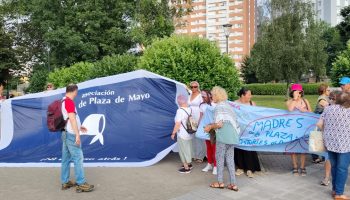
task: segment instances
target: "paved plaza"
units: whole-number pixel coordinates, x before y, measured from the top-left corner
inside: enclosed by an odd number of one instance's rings
[[[305,177],[295,177],[290,173],[291,165],[290,156],[281,154],[268,154],[264,153],[259,155],[265,172],[256,174],[255,178],[250,179],[243,175],[237,177],[239,192],[235,192],[225,189],[213,189],[209,187],[210,182],[215,181],[215,176],[209,173],[204,173],[200,171],[206,164],[195,164],[192,173],[188,174],[179,174],[176,169],[181,165],[177,153],[171,153],[159,163],[151,167],[139,168],[107,168],[103,167],[93,168],[86,168],[86,176],[89,183],[95,184],[96,190],[90,193],[76,193],[74,189],[65,191],[61,191],[59,182],[60,168],[0,168],[0,200],[39,200],[43,199],[47,200],[62,199],[76,200],[80,199],[89,200],[130,200],[134,199],[157,200],[169,199],[178,200],[233,200],[292,200],[331,199],[331,188],[319,185],[319,181],[323,178],[323,165],[319,164],[313,164],[308,160],[307,165],[308,175]],[[347,185],[346,194],[349,194],[350,189]]]

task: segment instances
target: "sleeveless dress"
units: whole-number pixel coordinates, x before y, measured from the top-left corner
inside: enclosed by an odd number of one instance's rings
[[[245,172],[249,170],[253,172],[253,173],[257,171],[261,171],[261,168],[260,163],[258,157],[258,155],[256,151],[248,151],[237,148],[235,148],[234,157],[235,163],[237,167],[237,169],[241,169],[245,171]],[[253,106],[252,102],[250,102],[250,105]]]
[[[193,158],[203,160],[206,155],[206,150],[205,141],[200,139],[196,137],[195,136],[192,140],[193,144]],[[201,94],[199,93],[191,102],[191,95],[190,95],[188,100],[188,104],[192,111],[192,115],[194,119],[198,122],[200,117],[200,106],[203,101]]]

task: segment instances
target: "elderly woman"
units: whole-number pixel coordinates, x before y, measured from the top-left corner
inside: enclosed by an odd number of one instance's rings
[[[192,114],[193,118],[197,120],[198,123],[200,116],[200,106],[203,101],[201,94],[200,89],[199,83],[196,81],[192,81],[190,84],[190,96],[188,100],[188,104],[192,110]],[[206,155],[206,149],[204,140],[194,137],[192,141],[193,143],[193,156],[195,161],[199,163],[202,163],[204,158]]]
[[[192,140],[193,136],[188,133],[187,132],[185,128],[187,119],[188,117],[188,113],[191,113],[191,108],[188,107],[187,101],[187,97],[183,95],[179,95],[177,98],[177,102],[180,107],[177,111],[175,118],[175,124],[171,137],[172,140],[175,140],[175,136],[177,135],[177,141],[179,149],[179,152],[180,158],[183,164],[183,167],[178,170],[181,173],[189,173],[191,172],[192,164],[191,165],[192,157]]]
[[[344,188],[347,180],[348,174],[348,169],[350,161],[350,98],[350,94],[343,92],[336,100],[335,105],[333,105],[326,107],[320,118],[319,122],[317,124],[318,127],[323,130],[323,137],[325,146],[328,151],[329,159],[331,163],[332,185],[332,194],[336,200],[349,200],[350,198],[344,195]]]
[[[225,186],[223,179],[224,171],[224,167],[225,159],[228,169],[230,178],[230,182],[227,186],[227,188],[234,191],[238,191],[238,187],[236,185],[235,173],[234,152],[234,145],[238,144],[239,133],[238,126],[235,113],[231,107],[227,102],[228,97],[226,92],[223,88],[215,86],[212,90],[212,95],[213,101],[217,104],[214,110],[214,123],[210,124],[205,127],[205,131],[208,132],[212,129],[216,129],[216,149],[217,171],[217,179],[218,181],[211,184],[210,187],[215,188],[224,188]]]
[[[311,112],[310,104],[309,103],[307,99],[303,98],[304,94],[303,90],[302,85],[298,84],[294,84],[291,86],[290,99],[286,103],[288,110],[290,111]],[[303,152],[300,155],[300,172],[301,176],[306,176],[307,172],[306,171],[305,164],[306,156]],[[298,166],[297,154],[296,153],[292,153],[291,155],[293,164],[293,169],[292,173],[297,176],[299,175]]]

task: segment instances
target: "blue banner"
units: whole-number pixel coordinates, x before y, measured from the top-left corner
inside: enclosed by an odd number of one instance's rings
[[[234,102],[229,102],[229,103],[236,114],[240,129],[240,139],[238,148],[248,150],[278,152],[294,152],[299,153],[308,152],[308,140],[310,131],[314,129],[319,118],[319,115],[313,113],[291,112],[284,110],[238,104]],[[214,108],[212,107],[208,107],[200,124],[197,132],[196,137],[203,139],[209,139],[208,133],[205,133],[203,127],[208,124],[213,122]]]
[[[78,84],[79,93],[75,101],[82,124],[89,130],[86,134],[81,133],[84,161],[87,166],[148,166],[157,162],[170,152],[175,144],[170,137],[174,124],[174,118],[178,107],[176,103],[176,96],[180,94],[187,94],[185,85],[143,70],[130,73],[97,79]],[[65,88],[53,91],[40,93],[7,100],[1,104],[1,129],[0,152],[0,166],[12,166],[17,163],[21,166],[59,166],[61,155],[61,133],[52,133],[48,131],[46,123],[46,113],[48,105],[54,101],[63,97]]]

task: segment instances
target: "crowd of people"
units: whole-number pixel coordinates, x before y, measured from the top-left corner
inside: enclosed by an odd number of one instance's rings
[[[261,170],[258,154],[254,151],[248,151],[238,148],[239,138],[239,127],[235,113],[228,102],[228,96],[224,88],[216,86],[211,91],[205,90],[201,91],[198,82],[194,81],[190,83],[190,93],[189,98],[183,95],[178,95],[177,100],[179,107],[176,114],[175,121],[175,125],[171,136],[174,141],[176,137],[179,147],[179,154],[183,165],[178,171],[181,173],[190,173],[193,167],[192,162],[202,162],[206,156],[208,164],[201,170],[204,172],[212,171],[213,174],[217,176],[217,180],[209,185],[213,188],[226,188],[238,192],[238,188],[235,176],[245,174],[250,178],[254,178],[254,173]],[[327,152],[321,155],[311,155],[314,163],[324,163],[324,177],[320,182],[321,185],[327,186],[332,182],[332,197],[337,200],[343,199],[350,199],[344,195],[344,189],[348,174],[348,169],[350,162],[350,77],[344,77],[340,80],[341,90],[332,90],[327,84],[321,84],[318,89],[319,96],[314,109],[310,106],[309,101],[305,98],[303,88],[301,84],[292,84],[290,88],[290,97],[286,104],[287,111],[312,112],[321,115],[317,125],[323,132],[323,136],[324,142]],[[204,130],[211,138],[204,141],[187,132],[186,129],[186,121],[190,113],[196,119],[199,124],[202,119],[205,112],[209,107],[214,110],[213,123],[204,126]],[[305,165],[307,153],[291,153],[292,167],[292,174],[296,176],[307,176],[307,171]],[[234,103],[252,106],[257,106],[252,100],[252,91],[246,88],[241,88],[238,93],[239,99]],[[229,183],[225,186],[223,174],[224,168],[225,163],[229,173]],[[206,146],[206,154],[205,152],[204,145]]]

